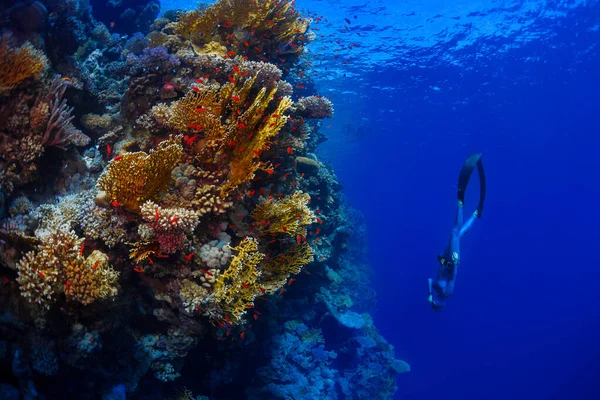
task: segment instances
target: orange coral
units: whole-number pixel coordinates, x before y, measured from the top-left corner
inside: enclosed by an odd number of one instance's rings
[[[0,88],[9,89],[21,83],[26,79],[33,76],[38,76],[48,64],[48,60],[42,51],[35,49],[30,42],[25,42],[22,46],[15,48],[10,45],[11,34],[5,34],[0,37]]]

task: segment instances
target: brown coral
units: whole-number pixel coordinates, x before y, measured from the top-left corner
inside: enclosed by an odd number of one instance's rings
[[[0,37],[0,89],[9,89],[23,82],[25,79],[38,76],[47,66],[48,60],[42,51],[35,49],[30,42],[25,42],[22,46],[15,48],[10,45],[11,34],[5,34]]]
[[[130,211],[137,212],[144,201],[153,199],[161,192],[166,190],[172,179],[171,172],[179,162],[182,154],[182,146],[173,140],[160,142],[156,150],[151,150],[149,154],[142,152],[127,153],[118,158],[113,159],[98,180],[97,188],[105,192],[110,202],[117,206],[121,206]]]

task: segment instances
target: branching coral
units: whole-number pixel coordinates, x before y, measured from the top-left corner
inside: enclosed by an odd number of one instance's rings
[[[113,205],[120,206],[130,211],[138,211],[140,206],[144,201],[153,199],[161,192],[166,190],[172,179],[171,173],[180,160],[182,152],[182,146],[172,140],[160,142],[156,150],[151,150],[149,154],[142,152],[127,153],[112,160],[97,182],[97,188],[105,192],[108,199]]]
[[[292,1],[270,0],[221,0],[204,10],[200,9],[181,14],[175,28],[176,33],[180,34],[189,39],[200,37],[207,41],[217,35],[226,33],[233,28],[242,29],[255,33],[251,36],[270,38],[274,42],[279,44],[280,52],[283,43],[291,43],[304,35],[308,28],[308,21],[301,19],[299,13],[294,10]],[[301,52],[301,46],[292,46],[288,52]]]
[[[17,280],[20,286],[22,296],[41,310],[48,310],[56,300],[59,293],[64,293],[68,299],[75,300],[84,304],[88,304],[96,300],[116,295],[117,291],[116,286],[118,275],[108,264],[108,257],[96,249],[86,260],[82,257],[81,246],[84,240],[79,238],[67,226],[58,226],[55,230],[48,234],[36,251],[28,252],[17,264],[18,275]]]
[[[300,99],[295,103],[293,112],[295,117],[308,118],[332,118],[334,111],[332,101],[321,96],[308,96]]]
[[[258,251],[258,240],[246,236],[237,247],[232,249],[238,253],[233,258],[229,266],[216,281],[213,287],[216,302],[220,305],[226,318],[229,317],[233,323],[239,323],[247,308],[252,306],[255,297],[261,294],[260,288],[257,282],[260,276],[260,272],[257,268],[259,264],[266,256]]]
[[[272,139],[286,122],[287,118],[284,114],[293,102],[286,96],[271,105],[277,90],[277,86],[262,87],[255,96],[251,96],[251,90],[259,72],[254,73],[247,78],[241,77],[244,72],[237,67],[237,71],[230,77],[231,81],[221,87],[204,85],[188,92],[184,98],[173,103],[168,108],[159,104],[152,109],[152,114],[156,119],[178,131],[196,129],[204,132],[205,144],[198,157],[204,162],[214,164],[229,163],[229,172],[228,181],[221,187],[220,196],[224,198],[241,184],[252,179],[258,169],[268,169],[268,165],[259,160],[261,152],[269,148]],[[265,110],[272,106],[273,112],[267,114]]]
[[[298,192],[278,200],[261,198],[260,202],[253,211],[251,215],[261,235],[278,234],[287,234],[293,236],[299,235],[306,236],[306,227],[316,221],[316,215],[307,207],[311,197],[307,193]]]
[[[163,208],[151,201],[146,201],[141,207],[140,211],[143,218],[147,223],[147,227],[153,232],[153,238],[147,238],[158,242],[162,251],[167,254],[174,253],[182,247],[186,234],[191,234],[199,222],[197,214],[192,210],[188,210],[184,208]]]
[[[0,89],[9,89],[21,83],[27,78],[38,76],[46,67],[49,62],[43,52],[34,48],[30,42],[25,42],[22,46],[15,48],[10,45],[11,34],[5,34],[0,37]]]
[[[303,266],[313,261],[313,252],[310,246],[306,243],[303,243],[295,245],[280,255],[272,258],[262,263],[261,268],[262,275],[259,282],[261,287],[265,289],[267,293],[274,293],[285,284],[290,275],[295,275],[299,273]]]

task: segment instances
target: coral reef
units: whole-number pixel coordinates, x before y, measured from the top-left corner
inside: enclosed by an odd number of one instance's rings
[[[66,399],[127,398],[135,399],[196,398],[391,398],[397,374],[411,369],[378,334],[369,315],[375,299],[368,281],[369,269],[358,250],[366,247],[363,221],[344,204],[340,185],[332,169],[320,161],[314,149],[325,140],[320,119],[333,117],[333,104],[312,90],[306,58],[311,19],[300,14],[291,0],[221,0],[189,12],[166,12],[158,18],[158,0],[54,1],[18,2],[0,8],[7,11],[0,41],[0,151],[0,369],[9,377],[0,389],[3,397],[44,398],[63,392]],[[299,79],[309,83],[298,97]]]

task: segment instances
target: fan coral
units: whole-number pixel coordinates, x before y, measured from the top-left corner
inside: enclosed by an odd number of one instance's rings
[[[34,48],[30,42],[25,42],[22,46],[15,48],[10,45],[11,34],[3,34],[0,38],[0,89],[9,89],[21,83],[26,79],[30,77],[37,77],[46,67],[49,62],[43,52]]]
[[[316,221],[316,215],[307,207],[311,197],[307,193],[298,192],[278,200],[269,200],[262,198],[254,210],[251,215],[261,235],[266,235],[283,233],[293,236],[299,235],[306,236],[306,227]]]
[[[166,190],[172,179],[171,173],[180,160],[182,152],[182,146],[170,140],[159,143],[157,150],[151,150],[149,154],[143,152],[127,153],[112,160],[97,182],[97,188],[105,192],[108,199],[114,206],[120,206],[129,211],[138,211],[141,203],[154,198],[161,192]]]

